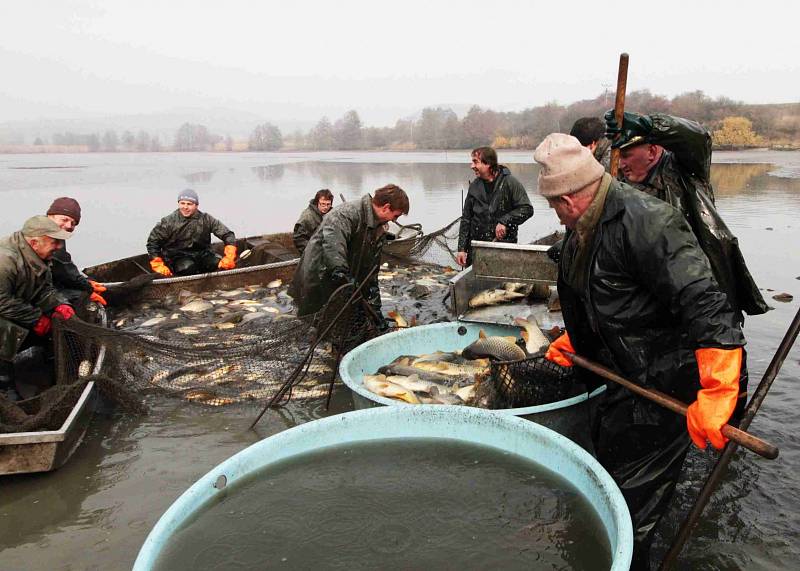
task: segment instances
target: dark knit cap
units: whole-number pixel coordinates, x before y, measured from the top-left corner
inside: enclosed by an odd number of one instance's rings
[[[194,204],[199,204],[199,199],[197,194],[194,190],[190,189],[185,189],[179,193],[178,198],[178,202],[183,201],[190,201],[196,203]]]
[[[79,224],[81,217],[81,208],[79,204],[75,199],[68,197],[61,197],[54,200],[46,213],[48,215],[65,215],[74,219],[76,225]]]

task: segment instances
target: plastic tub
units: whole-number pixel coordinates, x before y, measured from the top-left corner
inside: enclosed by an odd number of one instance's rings
[[[632,555],[633,535],[629,512],[621,493],[610,476],[590,454],[568,439],[540,425],[509,415],[468,407],[427,405],[411,407],[383,407],[346,413],[298,426],[263,440],[238,453],[210,471],[182,494],[162,516],[144,542],[133,567],[134,571],[149,571],[176,530],[218,494],[231,492],[226,488],[240,479],[283,459],[329,446],[385,439],[410,438],[437,438],[454,439],[492,447],[522,456],[557,473],[581,491],[601,520],[611,548],[612,571],[628,570]]]
[[[419,355],[433,352],[437,350],[448,352],[462,349],[478,338],[479,331],[483,330],[489,335],[519,335],[520,327],[458,322],[448,322],[410,328],[372,339],[349,352],[342,360],[339,370],[342,381],[351,389],[355,408],[360,409],[381,406],[419,406],[377,395],[363,386],[363,374],[374,374],[380,367],[389,363],[400,355]],[[517,416],[542,424],[568,437],[588,450],[592,450],[589,432],[589,410],[593,399],[605,390],[605,385],[590,393],[585,393],[563,400],[536,406],[494,410],[494,412]]]

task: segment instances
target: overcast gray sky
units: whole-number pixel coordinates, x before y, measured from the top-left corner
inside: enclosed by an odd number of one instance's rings
[[[354,107],[367,125],[386,125],[425,106],[477,104],[499,110],[517,110],[554,100],[563,103],[594,97],[615,80],[619,52],[630,52],[629,90],[646,89],[669,96],[698,89],[714,97],[721,95],[753,103],[800,101],[800,4],[795,1],[700,1],[641,2],[509,1],[426,1],[380,2],[288,0],[276,1],[207,0],[63,1],[27,0],[0,4],[0,121],[164,112],[176,108],[221,108],[258,113],[266,119],[317,120],[323,113],[333,117]]]

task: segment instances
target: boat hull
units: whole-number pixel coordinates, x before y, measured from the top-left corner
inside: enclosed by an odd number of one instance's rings
[[[58,430],[18,433],[0,434],[0,475],[45,472],[59,468],[68,460],[84,438],[93,415],[97,400],[97,391],[93,382],[88,382],[71,413]]]

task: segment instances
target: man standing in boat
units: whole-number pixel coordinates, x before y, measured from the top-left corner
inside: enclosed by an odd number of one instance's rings
[[[322,309],[334,292],[342,285],[357,286],[380,264],[382,248],[386,239],[385,224],[409,213],[409,200],[404,190],[392,183],[376,190],[374,196],[366,195],[358,201],[348,202],[338,207],[323,218],[321,225],[311,238],[301,258],[288,293],[293,297],[298,316],[312,315]],[[389,327],[381,313],[381,300],[376,271],[361,291],[377,317],[376,327],[381,331]]]
[[[617,125],[613,109],[605,113],[606,135],[612,142],[612,147],[620,150],[619,179],[639,190],[666,202],[681,211],[709,260],[716,280],[728,297],[732,307],[743,323],[742,311],[752,316],[762,314],[769,310],[747,267],[736,238],[729,229],[715,208],[714,195],[710,180],[712,142],[710,133],[696,122],[660,113],[647,115],[625,112],[622,126]]]
[[[498,164],[497,153],[492,147],[478,147],[471,152],[471,167],[476,177],[470,184],[463,208],[459,229],[458,252],[456,258],[457,263],[463,267],[472,264],[471,240],[517,243],[518,227],[533,215],[533,209],[524,187],[511,173],[507,167]]]
[[[331,210],[333,202],[333,195],[329,189],[321,189],[316,193],[314,198],[309,201],[309,205],[304,209],[294,227],[293,234],[293,243],[300,254],[302,254],[314,233],[321,223],[324,216]]]
[[[43,345],[48,342],[52,318],[69,319],[75,314],[74,310],[54,288],[48,262],[56,251],[62,247],[63,241],[71,237],[71,233],[60,228],[58,224],[46,216],[39,215],[28,219],[21,230],[0,240],[0,394],[11,400],[20,398],[15,389],[13,359],[18,352],[35,345]]]
[[[610,170],[611,142],[605,136],[606,126],[603,120],[597,117],[583,117],[576,120],[571,129],[569,134],[578,139],[582,146],[589,148],[593,155],[603,166],[608,173]]]
[[[235,268],[237,251],[235,234],[221,222],[209,214],[199,211],[199,197],[193,189],[187,189],[178,194],[178,209],[162,219],[152,230],[147,241],[147,251],[150,257],[150,265],[153,271],[167,277],[175,275],[182,276]],[[211,250],[211,233],[224,242],[224,256],[220,256]]]
[[[53,285],[74,307],[88,296],[90,300],[105,306],[107,301],[100,295],[107,289],[102,284],[88,279],[75,265],[64,244],[53,253],[50,263]],[[62,197],[55,199],[45,214],[63,230],[72,233],[81,220],[81,207],[75,199],[68,197]]]
[[[540,166],[539,191],[567,229],[559,267],[558,290],[567,332],[552,343],[545,358],[563,366],[573,366],[564,350],[589,358],[642,386],[658,390],[690,404],[685,418],[610,382],[592,418],[591,432],[597,458],[619,485],[628,505],[634,525],[634,557],[632,569],[649,569],[649,551],[654,531],[669,504],[691,440],[701,449],[710,441],[715,448],[722,448],[727,440],[719,431],[746,402],[746,366],[743,360],[744,337],[736,312],[714,278],[709,261],[681,212],[664,202],[612,178],[576,138],[557,132],[548,136],[535,151],[534,158]],[[575,375],[591,387],[605,381],[580,368]]]

